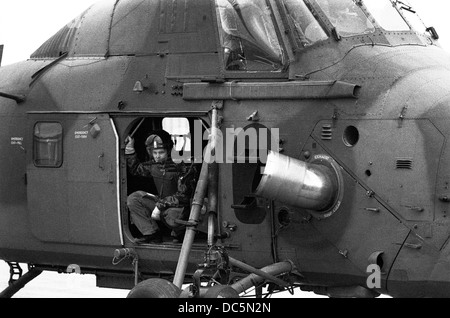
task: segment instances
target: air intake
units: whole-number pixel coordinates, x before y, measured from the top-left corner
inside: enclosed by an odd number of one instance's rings
[[[322,126],[321,139],[323,140],[332,140],[332,126],[330,124],[326,124]]]
[[[308,210],[308,212],[319,219],[328,217],[337,211],[341,204],[343,196],[343,181],[340,166],[330,157],[326,155],[316,155],[307,163],[303,161],[277,153],[270,151],[268,155],[265,169],[260,183],[256,191],[257,195],[268,199],[275,200],[297,207]]]
[[[411,170],[412,168],[413,161],[412,158],[397,158],[396,163],[396,169],[407,169]]]

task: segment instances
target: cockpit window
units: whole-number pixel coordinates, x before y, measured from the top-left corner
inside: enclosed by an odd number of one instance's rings
[[[390,0],[364,0],[363,2],[372,16],[374,17],[376,21],[381,27],[387,31],[409,31],[410,29],[408,25],[403,18],[396,9],[393,4]]]
[[[325,32],[306,5],[303,0],[284,0],[283,2],[285,6],[287,17],[292,29],[296,36],[296,40],[300,43],[300,47],[305,47],[313,44],[316,42],[329,38]]]
[[[279,71],[283,69],[286,62],[284,56],[283,50],[278,39],[274,24],[273,14],[266,0],[216,0],[217,14],[219,22],[219,30],[224,56],[225,69],[232,71]]]
[[[344,37],[349,36],[371,33],[375,31],[374,27],[362,10],[353,0],[316,0],[319,5],[331,22],[336,28],[338,34]]]
[[[405,0],[403,1],[395,1],[395,3],[399,9],[405,17],[407,21],[414,30],[420,33],[424,33],[428,30],[424,23],[414,9],[408,2],[409,1]]]

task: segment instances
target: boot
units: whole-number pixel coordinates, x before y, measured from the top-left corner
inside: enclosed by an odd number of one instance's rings
[[[162,235],[160,231],[158,231],[154,233],[149,235],[145,235],[142,237],[134,241],[137,243],[140,244],[158,244],[163,242],[162,237]]]

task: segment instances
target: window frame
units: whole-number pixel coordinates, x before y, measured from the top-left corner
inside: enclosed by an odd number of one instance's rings
[[[64,160],[64,150],[63,152],[64,144],[63,142],[64,138],[64,128],[62,123],[58,121],[36,121],[33,127],[32,150],[32,159],[34,167],[43,168],[59,168],[63,166]],[[38,157],[38,153],[36,148],[37,146],[37,140],[42,137],[36,136],[36,127],[40,124],[58,124],[61,130],[60,135],[59,133],[60,138],[57,142],[57,147],[59,144],[59,149],[56,158],[57,160],[59,154],[60,158],[57,162],[57,164],[53,165],[40,164],[36,161],[40,160]],[[50,138],[45,138],[48,139]]]
[[[297,36],[296,27],[292,21],[287,17],[289,16],[288,9],[288,5],[285,0],[281,0],[277,2],[278,8],[283,14],[282,21],[286,29],[285,33],[289,35],[288,36],[290,42],[295,51],[302,51],[315,46],[319,43],[323,43],[324,41],[328,41],[331,35],[330,28],[325,24],[323,19],[318,16],[319,13],[316,11],[311,9],[311,4],[308,2],[302,1],[306,8],[309,12],[319,28],[323,31],[326,37],[322,39],[315,41],[308,45],[303,42],[300,37]]]
[[[225,56],[222,45],[220,30],[222,28],[221,23],[221,18],[218,12],[216,0],[214,0],[212,8],[215,26],[217,45],[219,60],[219,64],[223,78],[227,79],[244,78],[289,78],[289,66],[294,59],[293,54],[293,49],[291,46],[290,40],[285,33],[285,26],[281,19],[277,3],[272,0],[265,0],[272,13],[272,19],[275,33],[276,33],[278,43],[281,49],[284,62],[283,67],[276,71],[264,70],[228,70],[224,62]]]

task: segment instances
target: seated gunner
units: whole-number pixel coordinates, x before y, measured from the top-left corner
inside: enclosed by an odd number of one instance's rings
[[[127,203],[132,221],[143,235],[136,243],[162,243],[162,233],[157,220],[172,230],[173,242],[181,240],[186,227],[176,220],[187,220],[190,212],[190,200],[195,188],[196,169],[192,166],[188,167],[183,163],[178,164],[174,163],[171,157],[173,142],[170,135],[165,130],[160,130],[149,136],[145,143],[147,152],[151,159],[146,162],[140,162],[134,148],[134,141],[131,137],[127,137],[125,151],[128,168],[131,174],[152,178],[156,186],[158,194],[150,194],[144,191],[136,191],[128,196]]]

